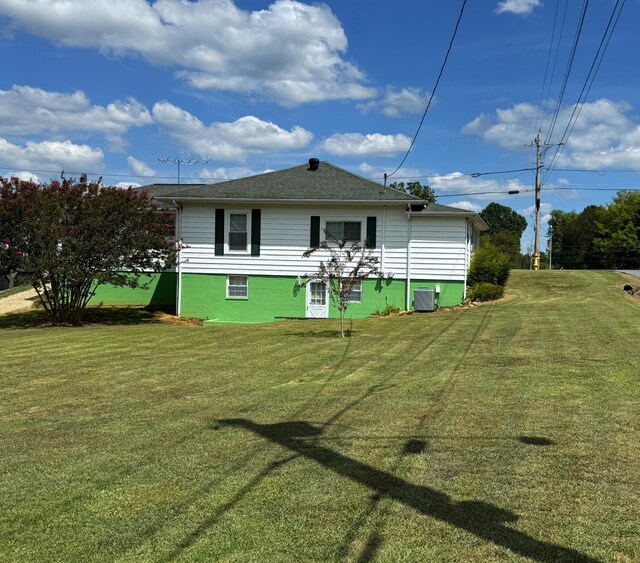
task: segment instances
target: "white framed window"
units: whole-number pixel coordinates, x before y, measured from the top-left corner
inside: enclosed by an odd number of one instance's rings
[[[310,294],[309,299],[309,304],[313,306],[326,305],[326,284],[323,282],[311,282],[309,285],[309,290]]]
[[[226,248],[224,252],[245,254],[250,251],[249,244],[249,236],[251,225],[251,214],[249,210],[228,210],[226,216],[226,223],[225,242]]]
[[[347,301],[351,303],[362,303],[362,281],[360,280],[353,284],[350,294],[348,296]]]
[[[326,221],[325,226],[326,234],[326,238],[328,241],[335,240],[333,241],[345,240],[351,242],[362,242],[362,221]]]
[[[248,276],[240,275],[227,275],[227,298],[234,299],[248,299]]]

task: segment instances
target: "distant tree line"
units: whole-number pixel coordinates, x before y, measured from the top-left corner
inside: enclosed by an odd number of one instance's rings
[[[556,210],[552,211],[548,232],[551,238],[551,250],[553,267],[569,269],[636,269],[640,267],[640,192],[636,191],[622,190],[616,195],[611,203],[605,206],[589,205],[581,212]]]

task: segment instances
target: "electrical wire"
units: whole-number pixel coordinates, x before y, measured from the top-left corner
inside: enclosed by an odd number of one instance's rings
[[[616,0],[615,4],[586,78],[584,82],[576,104],[568,121],[562,136],[543,180],[548,176],[564,150],[564,147],[576,124],[601,64],[614,31],[616,27],[626,0]]]
[[[568,5],[568,0],[565,0],[565,4],[559,37],[558,38],[558,42],[556,48],[552,70],[551,78],[550,78],[545,99],[544,107],[541,114],[545,115],[547,110],[548,104],[550,97],[551,88],[555,74],[559,53],[565,25]],[[534,130],[534,136],[537,130],[538,129]]]
[[[459,15],[446,53],[434,86],[432,90],[426,107],[409,147],[397,168],[391,173],[386,175],[386,177],[391,177],[402,167],[412,149],[419,134],[424,121],[433,100],[445,68],[457,34],[458,30],[467,2],[467,0],[463,0]]]
[[[540,96],[534,131],[534,135],[538,131],[541,112],[543,103],[544,93],[547,81],[550,60],[553,47],[556,30],[557,20],[560,2],[558,0],[556,3],[553,26],[545,68],[544,76]],[[560,38],[557,45],[559,50]],[[565,5],[565,16],[566,14],[566,3]],[[549,83],[551,85],[552,77]],[[554,72],[555,70],[555,63],[554,65]],[[557,57],[557,51],[556,53],[556,59]],[[563,24],[564,26],[564,19]]]
[[[570,55],[568,61],[560,92],[559,98],[556,104],[556,108],[554,111],[549,130],[546,136],[545,144],[547,144],[551,141],[562,105],[572,68],[584,23],[589,2],[589,0],[584,0],[581,14]]]

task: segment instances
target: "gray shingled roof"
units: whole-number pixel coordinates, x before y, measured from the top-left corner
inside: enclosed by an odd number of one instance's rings
[[[317,170],[310,170],[307,164],[286,169],[214,184],[191,184],[187,185],[165,184],[155,184],[139,188],[147,191],[151,197],[166,201],[174,199],[178,201],[193,200],[297,201],[364,202],[419,202],[420,199],[393,188],[384,189],[382,185],[364,178],[326,162],[322,162]]]

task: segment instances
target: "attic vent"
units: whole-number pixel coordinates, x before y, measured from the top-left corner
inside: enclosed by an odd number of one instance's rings
[[[320,162],[319,159],[315,158],[311,158],[310,160],[309,158],[309,169],[307,170],[313,171],[318,170]]]

